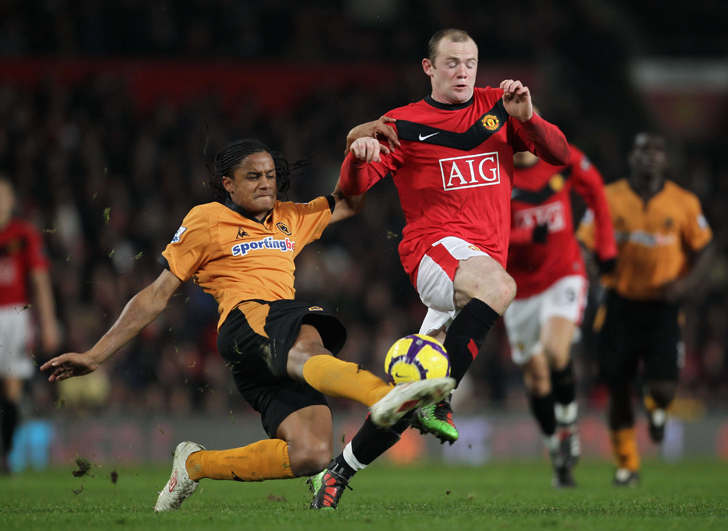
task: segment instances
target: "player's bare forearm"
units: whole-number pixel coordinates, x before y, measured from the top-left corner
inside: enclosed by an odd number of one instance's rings
[[[382,116],[377,120],[358,125],[350,130],[347,136],[347,146],[344,154],[347,155],[354,141],[360,138],[369,137],[377,139],[381,135],[387,142],[388,146],[382,146],[382,152],[388,154],[395,151],[395,146],[401,146],[394,128],[385,124],[397,122],[396,120],[387,116]]]
[[[355,196],[347,196],[343,193],[339,182],[338,181],[334,191],[332,194],[335,200],[335,206],[329,224],[343,220],[358,214],[362,209],[365,203],[366,193]]]
[[[690,270],[687,276],[688,282],[690,286],[697,286],[701,280],[707,278],[707,275],[715,257],[715,248],[714,244],[710,243],[695,255]]]
[[[153,285],[146,288],[133,297],[127,304],[118,319],[111,328],[97,343],[89,352],[93,359],[100,364],[131,340],[143,329],[158,317],[166,307],[168,299],[167,300],[155,295]]]
[[[709,269],[714,259],[715,251],[713,244],[709,244],[693,256],[691,268],[686,275],[666,284],[662,286],[662,298],[667,301],[673,303],[679,303],[693,296],[696,292],[700,292],[699,287],[702,280],[706,278]]]
[[[83,354],[73,353],[64,354],[48,361],[42,366],[41,370],[53,370],[49,380],[54,381],[87,374],[96,370],[104,361],[127,343],[156,318],[166,307],[170,298],[182,281],[165,269],[156,281],[133,297],[127,304],[118,319],[111,328],[90,350]]]

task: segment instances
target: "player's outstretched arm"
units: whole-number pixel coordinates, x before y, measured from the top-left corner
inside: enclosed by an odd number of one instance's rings
[[[149,286],[141,291],[130,300],[113,326],[96,344],[93,348],[84,353],[67,353],[49,360],[40,368],[44,371],[52,370],[49,381],[58,381],[91,373],[97,369],[105,360],[134,337],[166,308],[169,300],[182,282],[168,270],[164,270],[160,276]]]
[[[346,156],[342,165],[340,176],[340,185],[344,194],[349,197],[359,196],[365,192],[394,169],[391,165],[391,156],[382,157],[382,146],[376,139],[369,137],[362,137],[352,142],[350,153]],[[380,164],[371,164],[373,161]]]
[[[377,120],[359,125],[350,130],[347,136],[347,146],[344,154],[347,155],[350,151],[351,146],[354,141],[360,138],[368,137],[376,139],[380,136],[385,138],[389,147],[382,145],[381,149],[383,153],[388,154],[395,152],[395,146],[400,146],[396,130],[391,126],[385,124],[396,122],[396,119],[386,116],[382,116]]]
[[[329,224],[335,223],[353,216],[359,213],[363,209],[366,193],[356,196],[345,196],[341,189],[340,182],[337,182],[334,192],[332,194],[335,200],[335,204]]]
[[[593,216],[594,224],[594,249],[596,256],[596,261],[602,274],[606,274],[612,271],[616,266],[616,259],[618,252],[608,203],[601,174],[585,155],[576,148],[572,146],[571,151],[572,160],[571,165],[572,170],[571,175],[575,191],[582,197]]]
[[[534,112],[529,89],[523,85],[520,81],[507,79],[501,82],[500,87],[504,92],[502,99],[504,107],[508,114],[517,120],[517,125],[514,132],[518,139],[509,138],[509,142],[513,146],[515,151],[523,151],[527,150],[536,155],[549,164],[554,165],[566,165],[569,159],[570,151],[568,143],[562,132],[554,125],[549,123]]]

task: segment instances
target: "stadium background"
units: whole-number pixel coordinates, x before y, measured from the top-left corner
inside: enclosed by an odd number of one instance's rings
[[[676,459],[693,452],[728,459],[728,219],[728,157],[724,147],[728,134],[728,6],[718,1],[675,2],[604,0],[486,2],[417,0],[265,1],[50,0],[34,2],[6,1],[0,8],[0,171],[12,177],[21,198],[19,213],[44,229],[65,351],[85,351],[112,323],[130,297],[160,274],[156,260],[191,206],[212,200],[205,166],[230,139],[257,136],[292,160],[311,156],[308,174],[294,182],[288,198],[304,201],[334,189],[347,130],[430,92],[420,65],[430,35],[444,26],[468,30],[480,47],[479,85],[495,85],[508,76],[528,83],[543,114],[590,156],[608,182],[626,175],[626,153],[637,130],[656,129],[670,139],[671,177],[699,196],[715,233],[719,259],[685,307],[686,362],[676,412],[681,420],[670,428],[664,456]],[[169,449],[186,436],[216,448],[248,443],[263,436],[257,415],[242,402],[215,347],[216,306],[211,298],[188,282],[163,315],[95,375],[53,387],[39,374],[31,383],[23,408],[25,422],[11,463],[17,468],[64,462],[77,454],[92,455],[98,461],[167,461]],[[403,221],[393,184],[376,185],[361,216],[335,226],[299,256],[296,288],[299,297],[336,311],[350,332],[343,356],[377,371],[391,342],[417,329],[425,311],[401,268],[396,252]],[[535,426],[527,415],[522,388],[501,327],[490,337],[454,407],[465,441],[441,451],[446,459],[481,462],[495,456],[536,455],[541,451]],[[585,451],[592,455],[609,455],[603,423],[604,391],[594,380],[592,336],[587,325],[577,351]],[[334,400],[336,432],[351,437],[362,420],[364,409]],[[405,461],[439,452],[433,440],[411,437],[392,456]],[[654,453],[642,429],[641,447]]]

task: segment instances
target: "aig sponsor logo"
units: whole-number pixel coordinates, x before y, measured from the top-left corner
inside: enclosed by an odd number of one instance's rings
[[[291,251],[291,252],[295,251],[295,243],[288,238],[284,240],[277,240],[272,237],[268,237],[262,240],[235,244],[231,249],[233,256],[244,256],[250,251],[268,249],[272,249],[279,250],[283,252]]]
[[[549,228],[549,232],[556,232],[564,229],[566,225],[563,205],[561,201],[533,208],[514,212],[514,221],[516,228],[526,228],[540,225],[547,224]]]
[[[497,151],[489,153],[478,154],[439,160],[443,182],[444,190],[449,191],[467,188],[496,185],[500,183],[499,162]]]

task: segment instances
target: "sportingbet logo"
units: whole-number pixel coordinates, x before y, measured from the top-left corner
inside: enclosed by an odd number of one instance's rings
[[[284,252],[291,251],[295,251],[295,242],[287,238],[284,240],[277,240],[272,237],[268,237],[262,240],[240,243],[233,246],[232,251],[233,256],[245,256],[250,250],[276,249]]]
[[[539,225],[547,224],[549,228],[549,232],[556,232],[564,229],[566,225],[562,201],[558,202],[529,209],[514,212],[514,223],[516,228],[527,228]]]
[[[443,182],[444,190],[449,191],[460,189],[496,185],[500,183],[499,162],[497,151],[489,153],[478,154],[439,160]]]

